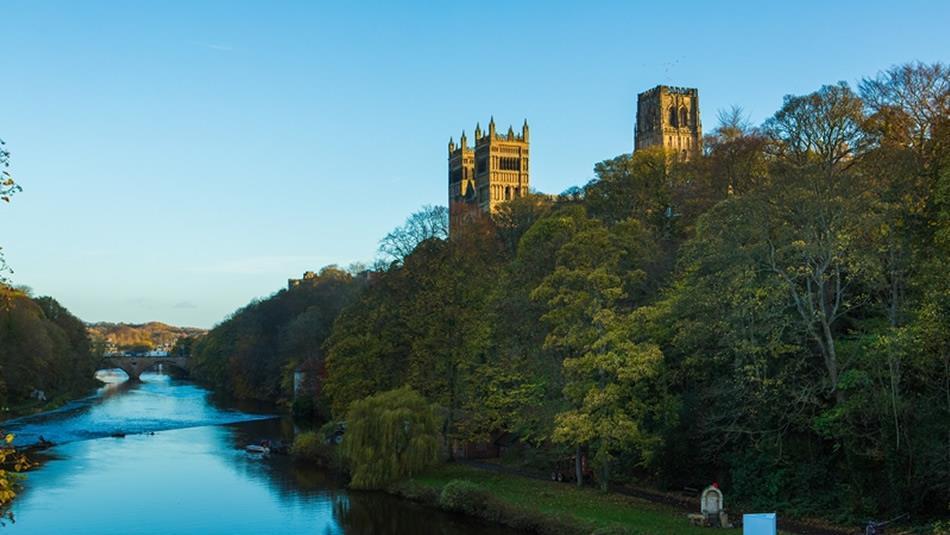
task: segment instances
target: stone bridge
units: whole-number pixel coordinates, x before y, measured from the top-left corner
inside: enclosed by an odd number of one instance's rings
[[[160,364],[168,366],[172,366],[187,372],[189,371],[189,359],[186,357],[147,357],[112,356],[103,358],[100,365],[100,369],[122,369],[129,377],[129,381],[138,381],[142,373]]]

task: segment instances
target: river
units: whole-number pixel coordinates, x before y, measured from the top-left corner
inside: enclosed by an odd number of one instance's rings
[[[288,439],[294,431],[288,418],[235,407],[213,400],[210,392],[190,382],[158,374],[143,374],[141,383],[107,384],[94,395],[51,412],[4,422],[0,427],[17,435],[16,444],[36,443],[40,436],[57,444],[43,454],[40,466],[27,474],[23,490],[11,507],[17,521],[0,529],[0,535],[57,534],[135,535],[140,534],[415,534],[466,535],[470,534],[511,535],[513,531],[430,509],[385,494],[348,491],[328,474],[314,467],[301,466],[284,455],[262,456],[246,453],[242,447],[261,438]]]

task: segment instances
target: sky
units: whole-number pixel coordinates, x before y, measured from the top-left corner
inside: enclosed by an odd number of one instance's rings
[[[841,79],[852,84],[901,62],[950,60],[950,2],[767,2],[560,2],[556,1],[406,2],[157,1],[127,2],[0,0],[0,135],[11,154],[11,172],[25,190],[0,209],[0,240],[15,284],[30,286],[36,295],[52,295],[84,321],[162,322],[208,328],[251,300],[279,291],[289,278],[326,265],[373,261],[379,239],[424,204],[447,204],[447,140],[494,117],[500,130],[528,119],[531,129],[532,188],[553,194],[590,180],[594,163],[632,151],[636,94],[659,84],[698,87],[705,131],[715,127],[717,111],[739,104],[756,125],[776,112],[785,94],[804,94]]]

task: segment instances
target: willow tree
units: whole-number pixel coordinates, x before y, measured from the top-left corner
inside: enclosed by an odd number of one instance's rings
[[[390,483],[413,475],[438,460],[441,441],[440,432],[440,419],[435,410],[421,395],[407,386],[398,389],[382,392],[352,403],[347,414],[347,426],[342,448],[343,455],[349,463],[353,475],[351,483],[352,487],[366,489],[381,488]]]

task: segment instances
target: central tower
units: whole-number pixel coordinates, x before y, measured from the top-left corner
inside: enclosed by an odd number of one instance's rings
[[[529,129],[526,119],[518,135],[510,125],[506,134],[498,134],[493,117],[489,123],[487,132],[483,132],[479,124],[475,127],[474,147],[470,147],[464,130],[458,147],[451,138],[449,144],[449,188],[450,234],[467,218],[467,214],[491,213],[503,202],[526,195],[529,188]]]
[[[638,95],[635,140],[635,150],[656,146],[663,147],[681,159],[687,160],[698,154],[702,147],[702,129],[699,110],[698,89],[660,85]]]

